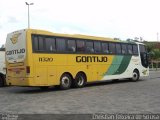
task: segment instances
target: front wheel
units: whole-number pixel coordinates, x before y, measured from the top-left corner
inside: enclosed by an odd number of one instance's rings
[[[60,79],[60,88],[63,90],[69,89],[71,87],[72,79],[70,75],[68,74],[63,74]]]
[[[138,70],[134,70],[132,76],[131,80],[134,81],[138,81],[139,79],[139,74]]]
[[[74,87],[79,88],[84,87],[84,86],[86,83],[86,76],[82,73],[78,73],[75,78],[74,83]]]

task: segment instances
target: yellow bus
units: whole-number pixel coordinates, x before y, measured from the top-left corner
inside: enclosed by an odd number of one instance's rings
[[[61,89],[68,89],[73,86],[76,87],[83,87],[87,82],[102,81],[107,80],[129,78],[136,82],[141,77],[149,75],[149,71],[147,53],[145,47],[142,43],[135,42],[131,42],[116,40],[109,38],[82,35],[74,34],[76,35],[55,33],[42,30],[30,29],[24,29],[7,34],[6,45],[6,63],[7,71],[6,80],[8,85],[23,86],[36,86],[45,89],[51,86],[60,86]]]

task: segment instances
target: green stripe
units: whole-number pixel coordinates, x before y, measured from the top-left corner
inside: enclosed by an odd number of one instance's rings
[[[112,64],[111,65],[108,70],[104,75],[113,75],[122,74],[124,71],[125,73],[125,71],[127,68],[130,62],[132,56],[131,55],[123,56],[118,56],[118,55],[114,57],[113,60]]]
[[[123,56],[117,56],[119,55],[115,56],[111,65],[107,72],[106,71],[105,75],[111,75],[115,73],[119,67],[123,59]]]
[[[118,69],[114,74],[114,75],[118,74],[122,74],[124,71],[125,73],[125,71],[127,68],[130,62],[132,56],[130,55],[126,56],[124,56],[122,61]]]

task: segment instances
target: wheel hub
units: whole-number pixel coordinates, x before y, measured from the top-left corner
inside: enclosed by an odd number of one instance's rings
[[[84,79],[82,77],[78,79],[78,85],[81,85],[79,86],[83,85],[84,81]]]
[[[136,80],[138,76],[136,73],[133,73],[133,79]]]
[[[62,80],[62,85],[67,86],[68,86],[70,81],[68,77],[63,77]]]

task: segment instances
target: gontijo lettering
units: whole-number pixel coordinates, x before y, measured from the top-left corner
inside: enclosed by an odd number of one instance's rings
[[[102,57],[94,56],[76,56],[76,62],[107,62],[108,60],[106,56],[100,56]]]
[[[6,55],[10,55],[17,54],[25,53],[25,49],[23,47],[22,49],[18,49],[14,50],[6,51]]]

